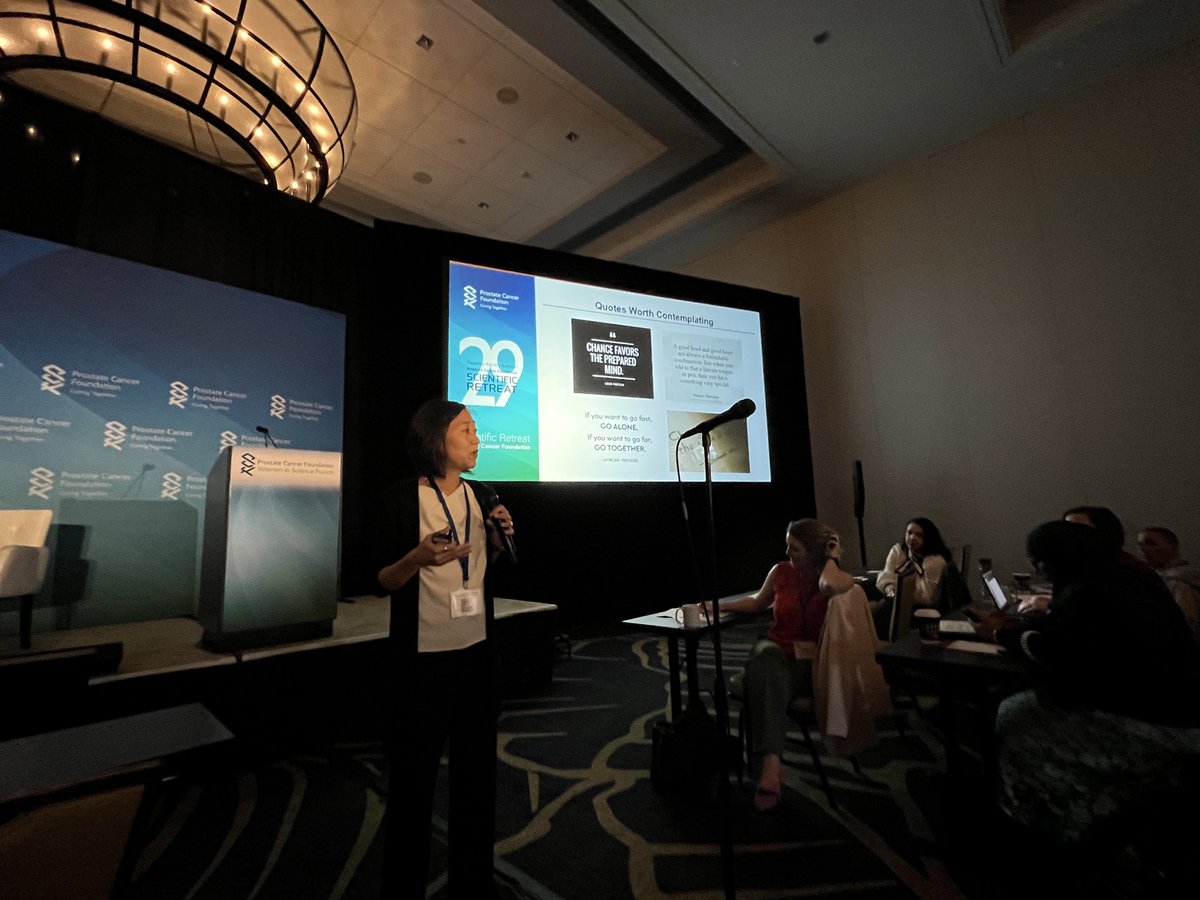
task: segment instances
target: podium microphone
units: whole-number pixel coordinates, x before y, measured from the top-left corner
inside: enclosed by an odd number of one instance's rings
[[[474,482],[480,489],[482,496],[483,513],[485,520],[495,526],[503,544],[505,553],[513,565],[517,565],[517,557],[515,549],[515,543],[513,537],[504,531],[498,519],[492,517],[491,512],[500,504],[500,500],[495,490],[488,484],[481,482]]]
[[[277,445],[271,436],[269,430],[264,426],[260,425],[256,426],[256,430],[264,436],[264,447],[270,446],[277,448]]]
[[[728,410],[708,419],[685,432],[681,435],[680,440],[699,434],[707,434],[719,426],[731,421],[747,418],[756,411],[756,405],[753,400],[746,398],[735,402]]]

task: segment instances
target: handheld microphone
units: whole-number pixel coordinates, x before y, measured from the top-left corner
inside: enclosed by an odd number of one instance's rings
[[[696,435],[709,433],[714,429],[728,422],[747,418],[756,411],[756,405],[753,400],[746,398],[735,402],[728,410],[708,419],[685,432],[681,435],[680,440]]]
[[[269,446],[277,448],[277,445],[271,436],[269,431],[265,426],[257,425],[255,430],[264,435],[264,447],[267,447],[269,441]]]
[[[491,486],[483,482],[474,482],[480,489],[482,496],[483,515],[486,521],[495,527],[503,544],[505,553],[512,564],[517,565],[517,557],[515,549],[515,542],[512,536],[505,532],[498,519],[491,516],[492,511],[500,504],[499,496]]]

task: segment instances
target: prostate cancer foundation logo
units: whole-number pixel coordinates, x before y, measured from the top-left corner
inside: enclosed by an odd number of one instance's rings
[[[168,405],[185,410],[189,393],[189,386],[185,383],[178,381],[173,381],[170,386]]]
[[[43,391],[47,391],[57,396],[61,396],[61,390],[65,385],[65,378],[66,370],[60,366],[53,364],[43,365],[40,389]]]
[[[253,473],[256,466],[256,458],[253,453],[245,452],[241,456],[241,474],[253,477]]]
[[[121,451],[127,438],[127,429],[125,425],[119,421],[114,421],[105,422],[105,429],[103,441],[103,447]]]
[[[238,442],[238,435],[230,431],[225,431],[220,434],[220,449],[224,449],[228,447],[236,446]]]
[[[49,499],[48,495],[54,486],[55,472],[44,467],[36,467],[30,471],[28,496],[37,496],[42,499]]]
[[[270,399],[270,403],[269,416],[282,420],[286,409],[286,399],[279,395],[273,395]]]
[[[463,289],[463,305],[472,309],[476,309],[476,305],[478,297],[476,288],[472,285],[466,285]]]
[[[177,500],[182,487],[182,478],[178,473],[172,472],[168,472],[163,475],[160,498],[164,499]]]

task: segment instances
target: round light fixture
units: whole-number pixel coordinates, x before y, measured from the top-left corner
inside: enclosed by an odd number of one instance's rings
[[[74,106],[88,109],[135,131],[312,202],[319,201],[343,174],[357,121],[356,94],[348,66],[330,34],[302,0],[147,0],[127,3],[108,0],[58,0],[52,3],[22,3],[19,9],[0,11],[0,76]]]

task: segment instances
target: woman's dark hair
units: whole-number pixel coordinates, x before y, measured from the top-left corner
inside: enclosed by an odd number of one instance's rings
[[[936,555],[942,557],[948,562],[952,562],[952,555],[937,527],[930,519],[923,517],[913,517],[907,524],[917,524],[923,531],[923,544],[920,552],[924,556]]]
[[[1065,584],[1075,581],[1095,578],[1113,563],[1111,551],[1099,530],[1092,526],[1061,520],[1054,520],[1039,525],[1028,534],[1026,542],[1027,555],[1035,566],[1040,565],[1054,583],[1056,592]]]
[[[407,450],[411,461],[419,476],[445,476],[445,434],[450,423],[466,408],[462,403],[441,399],[425,401],[417,410],[410,421],[406,441]]]
[[[1099,534],[1103,543],[1112,555],[1116,556],[1120,554],[1125,544],[1125,534],[1122,522],[1110,508],[1097,506],[1078,506],[1070,509],[1063,513],[1063,518],[1073,514],[1086,516],[1091,524]]]

